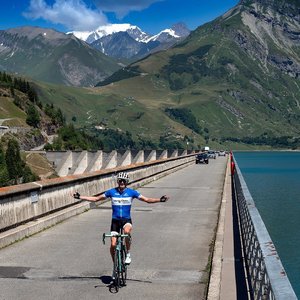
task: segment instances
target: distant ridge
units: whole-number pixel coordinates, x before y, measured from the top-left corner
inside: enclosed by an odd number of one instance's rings
[[[73,34],[78,38],[88,43],[93,47],[105,54],[112,57],[130,59],[133,61],[142,58],[151,53],[169,48],[185,38],[191,33],[184,23],[177,23],[169,29],[166,29],[153,36],[143,31],[137,26],[129,24],[110,24],[100,27],[94,31],[78,31],[68,32],[68,34]]]
[[[72,35],[68,35],[51,29],[27,26],[28,27],[20,27],[7,30],[0,30],[0,70],[26,75],[38,80],[55,83],[77,86],[89,86],[93,85],[98,81],[105,78],[121,67],[116,60],[106,56],[79,39]]]

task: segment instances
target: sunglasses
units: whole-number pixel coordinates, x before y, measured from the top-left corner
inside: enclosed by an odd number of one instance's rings
[[[118,183],[122,183],[126,184],[127,183],[125,179],[120,179],[119,178]]]

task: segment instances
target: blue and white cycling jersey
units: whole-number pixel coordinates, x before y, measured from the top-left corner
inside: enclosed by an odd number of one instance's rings
[[[131,217],[130,213],[132,202],[134,198],[139,198],[140,194],[138,191],[129,188],[125,188],[123,192],[121,194],[120,192],[116,187],[105,192],[104,194],[107,198],[111,198],[112,204],[112,218],[115,219],[130,219]]]

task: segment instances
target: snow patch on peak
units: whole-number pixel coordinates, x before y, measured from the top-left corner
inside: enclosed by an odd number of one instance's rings
[[[172,29],[166,29],[162,31],[146,40],[144,41],[147,43],[151,41],[159,41],[163,38],[161,37],[169,36],[175,38],[180,38],[180,36],[176,34],[174,30]]]
[[[94,31],[103,35],[100,37],[112,34],[118,32],[124,32],[132,28],[138,28],[135,26],[133,26],[127,23],[123,23],[125,24],[109,24],[100,26]]]
[[[74,31],[70,32],[67,32],[67,34],[72,34],[76,37],[84,41],[86,41],[91,34],[91,32],[87,31]]]
[[[120,32],[128,32],[129,35],[137,41],[141,41],[146,38],[149,38],[149,35],[145,33],[137,26],[126,23],[122,23],[124,24],[109,24],[100,26],[94,31],[78,31],[68,32],[68,34],[72,34],[78,38],[87,42],[87,43],[91,43],[105,36]]]

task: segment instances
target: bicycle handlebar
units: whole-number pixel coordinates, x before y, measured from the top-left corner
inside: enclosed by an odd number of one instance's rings
[[[112,233],[108,234],[104,233],[103,234],[102,239],[104,245],[105,243],[105,238],[108,237],[114,237],[118,238],[122,237],[120,238],[130,237],[130,235],[128,234],[110,234]]]

